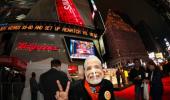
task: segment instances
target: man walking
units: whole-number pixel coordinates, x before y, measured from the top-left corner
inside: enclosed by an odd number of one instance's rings
[[[32,72],[32,77],[30,79],[30,84],[31,96],[31,100],[37,100],[37,96],[38,88],[38,84],[36,80],[36,73],[34,72]]]

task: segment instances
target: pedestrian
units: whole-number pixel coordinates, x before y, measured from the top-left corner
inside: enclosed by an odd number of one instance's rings
[[[144,78],[144,70],[142,66],[141,67],[141,63],[140,60],[136,58],[136,59],[133,60],[134,64],[134,68],[131,69],[129,75],[130,82],[131,80],[135,86],[135,100],[139,100],[143,99],[143,87],[141,86],[142,84],[142,82]]]
[[[44,98],[44,100],[56,100],[55,98],[55,94],[57,90],[58,92],[58,88],[56,84],[56,81],[59,80],[62,86],[65,89],[66,86],[68,81],[69,81],[68,76],[67,78],[67,74],[62,71],[61,70],[61,64],[60,60],[56,59],[55,59],[51,61],[51,69],[41,75],[40,76],[40,80],[39,84],[40,88],[40,92],[43,94]]]
[[[36,73],[34,72],[32,72],[30,80],[30,84],[31,96],[31,100],[37,100],[38,86],[38,84],[36,80]]]
[[[152,99],[153,100],[162,100],[163,91],[162,76],[163,76],[162,71],[161,71],[159,66],[156,65],[153,61],[154,60],[149,60],[147,64],[148,67],[151,72],[150,73],[150,92]]]
[[[116,80],[117,78],[118,87],[121,87],[120,78],[121,80],[121,72],[119,67],[116,72]]]
[[[121,75],[123,87],[127,86],[126,85],[126,81],[125,77],[126,79],[123,67],[120,72],[121,72]]]

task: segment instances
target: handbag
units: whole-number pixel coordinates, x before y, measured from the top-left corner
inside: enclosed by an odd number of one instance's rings
[[[148,83],[144,82],[143,85],[143,92],[144,100],[149,100],[149,94]]]

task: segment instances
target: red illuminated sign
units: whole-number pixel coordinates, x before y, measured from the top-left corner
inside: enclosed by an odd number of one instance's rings
[[[19,42],[17,46],[17,49],[20,50],[28,50],[30,52],[34,50],[40,50],[49,51],[47,50],[52,51],[59,50],[59,48],[55,46],[46,44],[39,44],[31,43],[23,42]]]
[[[70,74],[75,73],[78,71],[78,66],[76,65],[69,65],[68,68],[68,70]]]
[[[56,0],[56,4],[57,8],[56,9],[58,10],[56,10],[59,16],[59,20],[62,22],[65,22],[71,24],[82,26],[84,25],[84,23],[77,9],[72,0]]]

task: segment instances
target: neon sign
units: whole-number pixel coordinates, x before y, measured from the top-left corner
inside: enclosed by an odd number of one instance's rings
[[[70,35],[72,34],[80,36],[88,37],[93,38],[98,38],[103,34],[104,30],[102,30],[98,29],[98,30],[91,28],[81,27],[76,25],[63,23],[54,22],[36,21],[21,21],[23,22],[17,21],[19,22],[9,22],[8,25],[2,25],[2,27],[0,23],[0,33],[3,32],[48,32],[59,33],[70,34]]]
[[[59,48],[53,45],[43,44],[27,43],[28,42],[19,42],[17,46],[17,50],[28,50],[30,52],[34,51],[32,50],[36,50],[39,51],[37,50],[44,51],[54,51],[59,50]]]
[[[72,0],[56,0],[56,6],[57,6],[56,10],[59,16],[59,20],[62,22],[65,22],[71,24],[82,26],[84,25],[84,23],[77,9],[76,10],[76,6],[74,4]]]

